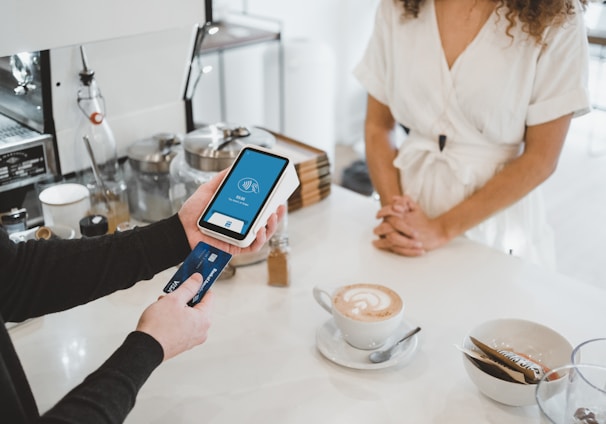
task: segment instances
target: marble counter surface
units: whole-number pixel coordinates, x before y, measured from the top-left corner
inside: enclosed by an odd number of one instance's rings
[[[292,281],[290,288],[268,287],[266,262],[238,268],[234,278],[218,281],[213,288],[216,296],[213,324],[207,343],[161,365],[144,386],[127,423],[421,423],[538,423],[538,407],[510,407],[496,403],[479,393],[463,369],[461,353],[455,348],[471,328],[488,319],[508,317],[532,320],[556,329],[574,345],[586,339],[604,336],[602,323],[606,321],[606,291],[545,270],[461,238],[421,258],[406,258],[380,251],[370,245],[378,205],[371,199],[335,186],[331,195],[319,203],[294,212],[289,217]],[[143,309],[156,299],[165,283],[175,271],[173,267],[127,290],[71,310],[42,317],[10,330],[41,410],[45,410],[102,363],[134,327]],[[404,300],[406,321],[422,327],[415,353],[407,360],[385,369],[359,370],[335,364],[322,355],[316,347],[316,333],[330,318],[313,300],[312,289],[315,284],[336,285],[354,282],[377,282],[395,289]]]

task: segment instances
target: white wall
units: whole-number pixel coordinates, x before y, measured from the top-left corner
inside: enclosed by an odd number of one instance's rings
[[[310,0],[303,2],[286,2],[278,0],[249,0],[247,4],[250,13],[281,19],[284,26],[283,34],[285,39],[294,38],[306,38],[324,43],[333,51],[336,65],[335,72],[335,123],[337,143],[352,144],[359,140],[365,108],[365,94],[351,73],[364,51],[373,25],[375,11],[378,0]]]
[[[204,21],[204,1],[200,0],[105,0],[101,1],[85,0],[2,0],[0,8],[0,56],[5,56],[20,52],[43,50],[164,30]]]
[[[312,43],[324,45],[334,56],[334,93],[327,93],[329,97],[334,97],[334,111],[333,115],[336,143],[353,144],[361,141],[366,100],[366,94],[351,74],[352,70],[364,51],[373,25],[375,11],[378,0],[340,0],[336,1],[314,0],[299,2],[272,0],[216,0],[215,5],[215,18],[220,17],[227,11],[244,11],[251,14],[280,20],[283,25],[283,33],[284,45],[288,47],[289,41],[308,40]],[[259,62],[263,55],[256,53],[247,53],[244,48],[230,53],[227,85],[246,83],[254,88],[263,82],[258,79]],[[228,119],[253,122],[258,119],[258,97],[247,99],[253,103],[247,108],[247,100],[231,93],[226,100],[230,105],[237,104],[238,111],[229,110]],[[212,101],[213,86],[212,79],[218,76],[207,75],[207,81],[209,85],[205,98],[206,102]],[[264,124],[275,128],[275,116],[266,116]],[[324,87],[323,83],[315,84],[312,80],[309,87]],[[275,98],[267,98],[264,102],[276,102]],[[317,96],[327,95],[318,91]],[[313,127],[313,121],[308,124]]]

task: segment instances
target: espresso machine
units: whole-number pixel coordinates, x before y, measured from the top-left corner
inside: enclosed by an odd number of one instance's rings
[[[0,58],[0,222],[9,232],[18,231],[42,222],[42,216],[35,188],[36,183],[50,179],[60,174],[57,156],[51,105],[50,72],[50,60],[48,51],[18,53]]]

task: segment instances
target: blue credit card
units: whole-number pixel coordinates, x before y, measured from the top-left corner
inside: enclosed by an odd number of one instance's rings
[[[189,306],[193,306],[200,302],[204,295],[230,261],[232,255],[217,248],[200,241],[187,257],[180,267],[162,291],[169,293],[175,290],[186,280],[193,274],[197,272],[201,274],[203,278],[203,282],[200,288],[194,297],[188,303]]]

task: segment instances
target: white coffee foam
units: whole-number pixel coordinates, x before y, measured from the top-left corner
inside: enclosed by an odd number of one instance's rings
[[[397,293],[387,287],[362,283],[343,287],[334,294],[333,299],[333,305],[344,315],[356,320],[367,321],[378,321],[386,319],[399,313],[403,305],[401,300]]]
[[[380,290],[367,287],[355,287],[343,293],[343,298],[346,303],[350,305],[350,313],[358,315],[367,313],[372,311],[376,312],[381,311],[389,307],[392,303],[391,298],[388,294]]]

